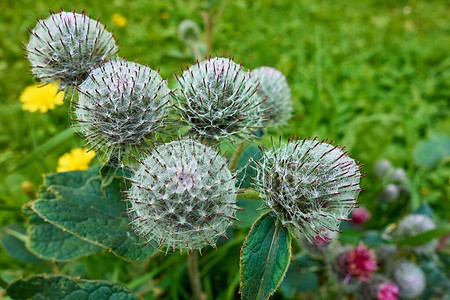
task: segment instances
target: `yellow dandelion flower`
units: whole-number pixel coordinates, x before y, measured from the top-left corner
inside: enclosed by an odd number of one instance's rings
[[[164,20],[167,20],[169,17],[169,13],[167,11],[163,11],[161,14],[161,18]]]
[[[23,103],[22,110],[26,111],[35,112],[39,110],[41,113],[45,113],[49,110],[55,109],[55,105],[62,105],[64,101],[64,93],[58,91],[58,84],[54,83],[50,83],[52,84],[42,85],[36,84],[26,87],[20,95],[19,100]]]
[[[118,13],[116,13],[111,16],[111,21],[116,25],[119,27],[124,27],[127,23],[127,19],[125,17]]]
[[[87,153],[88,149],[84,148],[77,148],[70,151],[64,154],[58,159],[58,163],[57,172],[64,172],[76,170],[85,170],[89,168],[89,164],[95,156],[95,151],[92,150]]]

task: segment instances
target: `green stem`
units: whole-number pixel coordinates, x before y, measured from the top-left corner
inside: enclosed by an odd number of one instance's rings
[[[188,272],[190,282],[193,295],[193,299],[198,300],[202,300],[202,291],[200,275],[199,268],[199,259],[198,254],[199,253],[196,252],[192,253],[187,256]]]
[[[234,152],[231,158],[229,165],[229,169],[232,170],[236,169],[237,166],[243,151],[245,147],[245,142],[240,142]]]

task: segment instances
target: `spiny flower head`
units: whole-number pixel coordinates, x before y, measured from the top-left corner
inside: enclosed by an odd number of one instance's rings
[[[273,146],[272,151],[266,151],[262,160],[256,163],[256,178],[255,187],[265,204],[282,223],[289,228],[294,235],[299,231],[310,241],[325,230],[332,231],[338,231],[341,220],[347,220],[348,215],[356,203],[357,196],[361,190],[359,186],[361,176],[360,171],[360,166],[341,149],[322,141],[303,139],[305,140],[291,140],[286,144],[279,147]]]
[[[356,224],[361,224],[365,222],[371,218],[371,214],[370,213],[367,209],[363,207],[358,207],[360,208],[355,208],[352,213],[352,222]]]
[[[226,160],[213,149],[207,146],[191,140],[181,140],[157,146],[150,155],[143,160],[131,179],[132,184],[127,194],[130,206],[129,211],[132,226],[137,233],[150,241],[156,242],[160,248],[184,251],[200,250],[209,245],[214,247],[219,236],[226,236],[226,229],[235,221],[236,202],[235,178],[228,169]]]
[[[258,94],[260,98],[267,97],[265,102],[263,102],[262,106],[267,109],[269,118],[268,122],[276,126],[280,126],[285,125],[290,118],[293,109],[292,108],[291,92],[285,77],[281,72],[273,68],[264,66],[253,70],[250,74],[258,80],[259,84]]]
[[[397,227],[390,234],[391,237],[397,238],[401,239],[410,237],[415,236],[426,231],[434,229],[436,226],[433,220],[425,215],[419,214],[411,214],[404,217],[399,223]],[[415,247],[414,250],[419,253],[429,253],[433,251],[436,247],[438,243],[437,238],[423,245]]]
[[[399,288],[401,298],[408,299],[416,298],[420,296],[424,291],[426,286],[426,282],[425,275],[421,268],[414,264],[406,261],[404,261],[399,263],[395,266],[392,277]]]
[[[87,79],[77,88],[79,92],[79,100],[74,109],[79,131],[86,139],[88,146],[103,154],[101,161],[107,161],[115,156],[120,159],[131,153],[140,154],[147,138],[151,138],[155,132],[160,132],[165,125],[165,119],[167,111],[169,98],[169,90],[166,83],[157,72],[145,66],[121,60],[110,61],[91,71]]]
[[[44,113],[55,108],[56,105],[62,105],[64,101],[64,94],[60,92],[57,84],[51,83],[52,84],[42,85],[36,84],[26,87],[19,97],[19,101],[23,103],[22,110],[33,112],[39,111],[42,113]]]
[[[89,151],[85,148],[77,148],[72,150],[69,152],[64,154],[58,159],[58,163],[57,172],[64,172],[76,170],[87,170],[91,161],[95,156],[95,151]]]
[[[377,263],[375,255],[372,251],[368,249],[362,242],[359,246],[348,251],[344,252],[336,257],[334,265],[335,269],[340,276],[344,278],[344,283],[349,283],[350,279],[355,279],[363,281],[368,281],[371,275],[377,268]]]
[[[399,295],[399,289],[397,285],[384,276],[380,274],[374,273],[371,277],[369,281],[365,283],[361,286],[361,291],[362,299],[369,300],[397,300]]]
[[[60,89],[67,89],[71,86],[78,84],[86,77],[89,70],[102,62],[115,56],[118,50],[113,37],[111,33],[106,30],[104,26],[97,21],[91,19],[84,14],[78,14],[74,12],[66,12],[62,11],[59,13],[54,13],[48,18],[44,20],[38,20],[38,23],[34,29],[30,31],[31,35],[30,40],[26,48],[28,58],[31,63],[31,69],[33,74],[44,83],[59,81],[59,85]]]
[[[258,84],[249,73],[242,70],[242,66],[235,63],[229,58],[211,58],[194,65],[184,71],[181,77],[177,77],[178,83],[178,89],[175,95],[176,106],[179,112],[182,122],[190,126],[192,133],[201,137],[216,140],[223,138],[231,140],[248,138],[252,136],[251,131],[262,127],[265,116],[260,104],[264,100],[258,96],[257,91]]]

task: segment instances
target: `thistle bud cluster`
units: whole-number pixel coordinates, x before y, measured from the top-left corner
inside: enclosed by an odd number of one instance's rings
[[[131,152],[139,154],[147,139],[164,128],[168,111],[169,91],[166,82],[160,77],[158,73],[145,66],[121,60],[114,60],[106,63],[91,71],[87,79],[77,88],[79,92],[79,100],[74,109],[79,131],[86,138],[88,146],[103,154],[102,161],[107,162],[113,155],[120,158]]]
[[[214,247],[218,238],[222,236],[226,237],[226,229],[236,220],[235,213],[238,208],[236,202],[235,178],[227,168],[227,162],[216,150],[192,140],[180,140],[158,146],[143,160],[131,179],[131,187],[127,193],[130,205],[129,212],[133,229],[140,235],[148,240],[157,243],[159,248],[190,251],[197,250],[209,245]]]
[[[231,140],[242,139],[248,139],[252,137],[251,132],[263,126],[263,122],[265,118],[265,111],[260,104],[264,101],[257,93],[258,85],[257,81],[251,77],[250,73],[243,70],[242,65],[235,64],[231,59],[223,58],[210,58],[192,66],[183,72],[181,76],[177,77],[178,85],[175,95],[175,104],[180,116],[181,122],[189,126],[192,133],[203,138],[214,140],[225,139]]]
[[[214,246],[220,236],[226,236],[226,230],[236,219],[236,197],[235,178],[228,168],[226,160],[214,149],[201,143],[212,145],[222,141],[248,140],[255,137],[255,132],[265,126],[269,117],[276,126],[285,125],[292,111],[290,90],[285,77],[274,68],[262,67],[249,72],[230,58],[217,57],[199,61],[188,68],[178,77],[176,89],[171,91],[159,74],[148,67],[116,58],[117,48],[113,36],[97,21],[92,20],[83,13],[61,12],[37,23],[27,46],[27,52],[33,72],[43,83],[58,81],[61,90],[76,86],[77,98],[71,102],[75,125],[89,147],[97,152],[102,163],[110,164],[114,162],[135,164],[130,189],[126,192],[129,202],[128,211],[133,229],[149,242],[155,243],[161,248],[183,251],[199,250],[208,245]],[[360,190],[360,166],[342,149],[324,142],[308,139],[291,141],[267,152],[257,167],[256,187],[267,207],[293,233],[302,232],[307,239],[326,244],[333,233],[337,232],[341,220],[345,220],[355,204]],[[167,138],[169,121],[189,128],[188,137],[164,144],[157,141],[157,137]],[[199,27],[186,20],[180,26],[180,40],[195,41],[199,35]],[[191,137],[199,138],[202,143],[193,141]]]
[[[338,231],[341,220],[347,220],[348,215],[355,206],[357,196],[361,190],[359,185],[361,176],[360,167],[344,150],[322,141],[303,139],[305,140],[292,140],[278,148],[274,146],[271,151],[266,151],[262,160],[256,164],[257,176],[255,186],[265,204],[280,221],[294,233],[299,231],[309,240],[313,240],[317,235],[321,236],[324,231]]]
[[[97,21],[90,18],[83,13],[79,14],[72,12],[62,12],[54,14],[44,20],[38,20],[38,23],[34,29],[30,30],[31,36],[28,45],[26,46],[27,56],[31,64],[31,70],[34,75],[44,83],[58,82],[61,90],[66,90],[70,87],[80,83],[85,79],[90,69],[99,65],[102,61],[110,59],[114,57],[118,50],[112,34],[106,30],[104,26]]]

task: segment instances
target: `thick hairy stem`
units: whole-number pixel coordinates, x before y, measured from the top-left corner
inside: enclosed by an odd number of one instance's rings
[[[229,169],[232,170],[236,169],[237,166],[240,158],[244,149],[245,144],[244,142],[240,142],[234,152],[231,158],[229,165]]]
[[[203,299],[202,294],[202,290],[200,277],[199,266],[199,259],[198,254],[199,253],[195,252],[190,254],[187,257],[188,273],[192,291],[193,295],[193,299],[197,300],[201,300]]]

